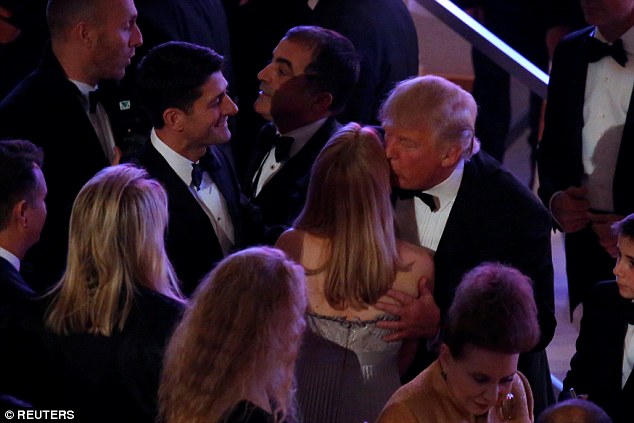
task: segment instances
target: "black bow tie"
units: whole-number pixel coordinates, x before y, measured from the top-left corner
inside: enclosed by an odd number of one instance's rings
[[[275,158],[278,163],[288,160],[291,146],[294,141],[294,138],[277,134],[273,140],[273,144],[276,148],[275,151]]]
[[[221,168],[222,164],[212,151],[208,149],[204,156],[200,159],[198,163],[192,163],[192,170],[191,174],[192,180],[192,185],[199,191],[205,170],[210,175]]]
[[[98,102],[99,104],[100,98],[100,94],[99,90],[93,90],[95,91],[91,91],[88,93],[89,105],[89,109],[90,113],[96,113],[97,107]]]
[[[409,190],[397,188],[396,190],[396,194],[399,198],[404,199],[410,199],[414,197],[417,197],[423,201],[423,203],[427,205],[433,213],[438,210],[435,198],[433,195],[417,190]]]
[[[628,60],[627,55],[623,47],[623,41],[620,39],[615,40],[612,44],[605,43],[593,37],[590,36],[585,39],[584,46],[585,57],[588,62],[591,63],[595,62],[606,56],[611,56],[623,68]]]
[[[275,158],[278,163],[288,160],[290,149],[294,140],[292,137],[284,136],[280,135],[272,124],[269,124],[263,128],[260,135],[263,145],[269,149],[274,146],[276,147],[275,152]]]

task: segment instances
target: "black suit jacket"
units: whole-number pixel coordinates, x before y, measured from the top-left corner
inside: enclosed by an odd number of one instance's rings
[[[70,214],[75,197],[86,182],[109,163],[83,107],[79,92],[74,84],[69,81],[57,60],[49,49],[38,69],[19,84],[0,104],[0,138],[15,138],[30,140],[44,149],[44,162],[43,171],[48,187],[47,205],[48,215],[39,242],[30,249],[23,262],[23,272],[28,281],[36,288],[46,287],[58,281],[65,265]],[[116,144],[126,151],[136,135],[148,131],[143,126],[142,112],[134,102],[124,103],[130,98],[123,96],[116,84],[103,81],[99,85],[104,97],[102,102],[110,120]]]
[[[253,185],[253,178],[258,171],[264,158],[273,145],[260,139],[251,160],[244,184],[245,193],[261,213],[265,232],[264,243],[273,245],[281,233],[290,226],[301,211],[305,203],[312,165],[322,148],[328,140],[341,126],[334,117],[330,117],[305,145],[300,149],[298,153],[289,159],[282,167],[262,188],[256,197],[252,197]],[[263,128],[261,133],[272,128]]]
[[[35,292],[33,290],[26,282],[17,270],[13,266],[13,265],[0,256],[0,310],[4,310],[5,307],[18,302],[27,301],[35,296]]]
[[[358,51],[361,61],[361,67],[359,79],[344,111],[338,118],[342,122],[355,121],[368,124],[377,123],[376,114],[381,103],[395,83],[407,78],[418,75],[419,69],[419,53],[417,32],[411,14],[404,3],[399,0],[320,0],[314,10],[309,15],[308,23],[332,29],[348,37]]]
[[[539,144],[538,157],[538,165],[540,182],[539,195],[543,202],[548,205],[552,195],[569,187],[581,185],[584,175],[582,160],[582,129],[584,125],[583,113],[586,78],[588,64],[584,59],[583,44],[593,28],[585,28],[569,35],[558,46],[554,55],[549,85],[543,137]],[[588,290],[594,283],[612,278],[612,268],[615,262],[598,243],[597,237],[588,228],[579,232],[567,234],[565,242],[571,309],[583,300]],[[631,183],[634,179],[634,109],[631,98],[622,138],[613,183],[614,212],[626,216],[634,211],[634,197],[631,193]]]
[[[10,395],[22,399],[28,389],[23,385],[28,385],[28,370],[18,365],[26,355],[30,354],[32,349],[21,329],[22,315],[36,294],[27,284],[17,270],[4,258],[0,257],[0,375],[0,395]]]
[[[447,312],[457,287],[465,273],[480,264],[493,261],[513,266],[532,278],[541,332],[540,344],[529,354],[522,354],[520,358],[520,370],[526,375],[535,391],[541,385],[548,389],[550,378],[544,350],[553,338],[556,325],[554,310],[553,272],[550,235],[551,229],[550,215],[537,197],[483,150],[465,163],[463,176],[459,190],[434,257],[436,282],[434,289],[434,297],[443,315]],[[415,222],[399,219],[399,224],[406,240],[420,245]],[[414,377],[422,368],[414,366],[411,373]],[[539,399],[535,392],[536,405]],[[541,389],[541,393],[549,393]]]
[[[214,267],[224,256],[216,234],[208,216],[190,191],[189,188],[148,140],[131,161],[145,168],[151,176],[161,182],[168,194],[169,212],[169,221],[166,242],[168,254],[182,285],[183,292],[189,296],[198,285],[200,279]],[[242,248],[246,244],[243,223],[243,209],[247,207],[228,159],[217,146],[211,146],[211,150],[222,164],[221,168],[210,175],[224,197],[233,223],[236,249]]]
[[[157,414],[157,396],[164,351],[170,337],[184,310],[184,304],[151,290],[137,286],[134,305],[122,331],[116,331],[109,337],[85,333],[65,335],[54,334],[42,327],[36,328],[42,347],[39,352],[42,372],[33,384],[34,404],[39,409],[62,409],[73,410],[76,420],[84,422],[111,422],[115,421],[154,422]]]
[[[570,361],[570,368],[563,382],[562,399],[566,398],[570,388],[574,388],[577,394],[588,394],[588,399],[598,404],[611,416],[615,423],[634,422],[634,411],[630,401],[634,400],[634,378],[631,374],[624,387],[621,387],[624,344],[627,327],[626,306],[629,301],[620,296],[616,282],[610,281],[596,284],[591,290],[591,294],[585,304],[578,338],[576,344],[576,352]]]

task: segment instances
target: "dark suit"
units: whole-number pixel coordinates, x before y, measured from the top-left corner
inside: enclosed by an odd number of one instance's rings
[[[15,267],[4,258],[0,257],[0,375],[0,395],[10,394],[21,399],[26,391],[25,385],[28,378],[27,372],[20,366],[19,371],[16,367],[17,363],[21,362],[25,354],[29,354],[31,349],[20,327],[20,321],[24,310],[35,296],[35,292],[29,287]]]
[[[624,351],[624,341],[628,325],[625,310],[628,301],[620,296],[615,281],[597,283],[590,291],[591,294],[585,304],[578,338],[576,344],[576,352],[570,361],[570,368],[564,380],[561,399],[565,398],[570,388],[574,388],[577,394],[587,394],[589,399],[603,408],[616,423],[629,423],[634,421],[634,410],[630,401],[634,400],[634,377],[631,375],[622,389],[622,367]]]
[[[593,28],[587,28],[568,35],[560,44],[555,51],[550,79],[543,137],[539,145],[538,158],[540,183],[539,194],[543,202],[548,205],[552,195],[571,186],[580,186],[584,177],[584,170],[582,162],[582,129],[584,125],[583,113],[586,77],[588,65],[583,58],[583,42]],[[571,311],[584,299],[589,288],[598,281],[611,279],[614,260],[599,244],[596,236],[589,227],[581,231],[565,235],[565,243],[568,283]],[[634,109],[631,99],[620,147],[613,183],[614,212],[621,215],[627,215],[634,212],[634,197],[631,193],[631,183],[634,178]]]
[[[530,353],[521,355],[519,368],[529,380],[533,388],[537,410],[552,400],[550,374],[544,350],[553,337],[556,324],[554,311],[553,271],[550,234],[551,220],[548,212],[531,191],[522,184],[484,151],[481,151],[465,163],[462,181],[434,257],[436,281],[434,291],[434,297],[443,315],[447,312],[457,286],[465,273],[483,262],[492,261],[514,266],[530,277],[534,283],[534,291],[541,331],[540,344]],[[399,213],[397,217],[405,239],[420,246],[420,239],[417,233],[412,203],[411,219],[407,219],[407,215]],[[417,368],[412,376],[422,369]]]
[[[34,297],[35,293],[31,287],[26,283],[21,275],[13,266],[13,265],[0,256],[0,309],[4,310],[4,307],[17,302],[28,300]]]
[[[168,193],[169,217],[166,244],[169,257],[181,282],[184,294],[190,295],[198,285],[200,279],[208,272],[224,257],[218,238],[208,216],[191,192],[189,188],[149,141],[137,153],[132,161],[145,168],[152,177],[160,181]],[[229,161],[217,146],[211,146],[211,150],[223,166],[210,175],[224,197],[234,228],[236,250],[245,245],[243,227],[243,211],[246,206]]]
[[[314,10],[309,15],[308,23],[335,30],[349,38],[360,55],[361,63],[359,79],[343,113],[337,117],[340,122],[354,121],[369,124],[377,123],[376,114],[381,103],[395,83],[407,78],[418,75],[419,69],[419,54],[417,33],[412,16],[402,0],[320,0]]]
[[[75,85],[69,81],[55,57],[49,49],[38,69],[19,84],[0,104],[0,137],[26,139],[43,148],[45,157],[43,171],[48,187],[47,205],[48,215],[39,242],[30,249],[23,262],[25,278],[36,288],[46,287],[58,281],[64,268],[66,257],[70,213],[75,197],[86,182],[109,163],[82,104],[81,96]],[[128,142],[144,130],[135,103],[130,103],[129,108],[121,107],[119,102],[129,99],[120,95],[117,85],[103,81],[99,85],[104,94],[103,105],[110,119],[116,144],[126,151]]]
[[[272,147],[272,143],[260,137],[250,163],[245,181],[243,185],[245,194],[250,197],[253,204],[259,208],[265,230],[265,243],[273,245],[281,233],[290,226],[301,211],[305,203],[312,165],[322,148],[328,140],[341,126],[334,117],[330,117],[302,148],[282,166],[280,170],[263,186],[257,196],[253,197],[253,179],[260,167],[264,158]],[[270,122],[267,128],[263,128],[260,134],[272,130]]]

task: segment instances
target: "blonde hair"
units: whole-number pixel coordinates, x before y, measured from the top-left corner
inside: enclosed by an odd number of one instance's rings
[[[226,258],[204,279],[195,292],[188,309],[173,335],[164,355],[164,367],[159,390],[159,420],[169,423],[221,422],[240,401],[247,399],[252,384],[263,382],[273,406],[274,422],[291,421],[294,414],[293,372],[301,337],[305,326],[304,315],[306,306],[305,279],[303,269],[291,261],[279,250],[268,247],[254,247],[236,253]]]
[[[349,123],[334,134],[319,154],[313,166],[306,204],[295,222],[295,227],[319,237],[327,238],[330,251],[328,259],[320,269],[307,269],[308,275],[325,271],[324,295],[332,308],[341,309],[348,307],[363,308],[374,303],[389,290],[401,265],[396,245],[394,216],[390,199],[390,169],[378,134],[372,127],[362,127],[356,123]]]
[[[60,281],[49,294],[52,298],[46,317],[46,326],[56,334],[87,333],[109,336],[116,330],[122,330],[132,307],[137,286],[141,286],[175,299],[182,299],[177,280],[164,248],[164,234],[168,220],[167,195],[160,183],[150,178],[146,171],[129,164],[107,167],[98,173],[83,186],[73,204],[70,221],[68,258],[65,271]]]
[[[432,130],[437,143],[452,144],[458,144],[462,149],[462,158],[467,159],[480,150],[480,142],[475,136],[475,124],[477,113],[477,105],[472,95],[457,85],[442,77],[430,75],[411,78],[400,82],[389,94],[379,111],[379,119],[383,125],[396,125],[411,128],[417,128],[424,126]]]

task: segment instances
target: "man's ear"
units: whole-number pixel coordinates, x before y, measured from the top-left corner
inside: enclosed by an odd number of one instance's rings
[[[313,101],[313,106],[314,110],[320,112],[320,113],[327,112],[332,104],[333,100],[332,94],[328,92],[321,92],[316,94]]]
[[[443,167],[452,167],[461,159],[463,151],[462,147],[457,144],[453,144],[445,148],[444,155],[442,158],[441,163]]]
[[[182,132],[185,126],[184,122],[185,112],[180,109],[173,107],[166,109],[163,113],[163,119],[165,126],[177,132]]]
[[[28,224],[28,215],[27,211],[29,206],[27,200],[20,200],[13,208],[12,215],[12,219],[18,223],[19,227],[26,228]]]
[[[89,24],[85,21],[81,21],[75,25],[72,30],[74,36],[79,39],[82,45],[87,48],[92,48],[94,44],[94,35],[93,30]]]

